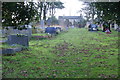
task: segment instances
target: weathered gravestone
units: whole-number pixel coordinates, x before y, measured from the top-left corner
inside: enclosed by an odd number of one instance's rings
[[[60,29],[58,30],[62,31],[61,27],[56,27],[56,29]]]
[[[0,54],[11,54],[15,52],[13,49],[1,49],[0,52]]]
[[[0,37],[5,37],[5,30],[3,28],[2,30],[1,33],[2,31],[2,36]]]
[[[18,47],[14,48],[2,49],[0,50],[0,54],[15,54],[13,53],[18,52],[22,50],[22,47]]]
[[[44,20],[42,20],[41,19],[40,24],[41,29],[44,29]]]
[[[117,31],[120,32],[120,27],[119,28],[118,26]]]
[[[27,29],[26,33],[27,31],[27,36],[30,37],[32,36],[32,26],[30,25],[29,24]]]
[[[63,30],[59,27],[56,27],[56,32],[57,34],[61,32]]]
[[[52,22],[51,18],[48,18],[47,23],[48,28],[50,26]]]
[[[24,25],[21,27],[25,26],[27,28],[22,30],[14,29],[13,28],[12,34],[19,34],[28,35],[26,36],[31,37],[32,33],[32,27],[29,25]]]
[[[29,41],[28,36],[24,35],[9,35],[8,37],[8,41],[7,41],[9,45],[16,44],[21,45],[27,47],[29,46]]]
[[[3,29],[2,32],[2,37],[7,37],[10,33],[10,31],[6,29]]]
[[[54,27],[48,27],[45,29],[45,33],[54,34],[56,34],[56,28]]]
[[[90,24],[89,27],[89,29],[87,30],[92,31],[98,31],[97,26],[96,24]]]
[[[114,30],[117,30],[118,28],[118,26],[115,22],[114,26]]]

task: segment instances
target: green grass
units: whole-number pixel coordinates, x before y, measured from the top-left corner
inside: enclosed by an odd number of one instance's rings
[[[0,41],[4,40],[8,40],[7,39],[5,36],[4,38],[0,36]]]
[[[11,48],[22,47],[21,45],[17,45],[17,43],[15,46],[11,46],[5,43],[1,45],[0,44],[0,49],[6,49]]]
[[[3,78],[117,78],[118,76],[118,47],[117,43],[118,39],[118,33],[114,31],[112,31],[112,34],[106,34],[100,31],[98,32],[88,32],[87,29],[81,29],[83,28],[79,29],[71,29],[67,32],[63,32],[56,36],[51,39],[39,40],[32,40],[29,42],[29,46],[30,45],[28,50],[19,52],[12,56],[3,56],[2,59],[3,74]]]
[[[32,34],[32,36],[47,36],[49,34],[45,33],[40,33],[42,34],[35,33],[37,34]]]

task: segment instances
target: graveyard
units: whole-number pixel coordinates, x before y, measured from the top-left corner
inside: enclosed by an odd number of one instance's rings
[[[3,55],[2,58],[2,72],[3,78],[117,78],[118,76],[118,43],[117,45],[118,39],[118,32],[112,30],[112,34],[106,34],[100,31],[96,32],[90,32],[85,28],[72,28],[67,31],[63,32],[62,32],[58,35],[51,38],[45,39],[31,39],[29,42],[29,47],[25,50],[14,53],[16,54],[8,55]],[[31,34],[33,35],[38,36],[38,34]]]

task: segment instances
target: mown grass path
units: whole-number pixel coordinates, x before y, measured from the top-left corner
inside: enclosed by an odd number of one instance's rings
[[[71,29],[67,32],[60,33],[60,34],[51,39],[47,40],[32,40],[29,42],[30,46],[29,45],[29,50],[20,52],[15,55],[11,56],[3,56],[3,62],[2,60],[3,66],[3,78],[117,78],[118,76],[118,33],[114,31],[113,30],[112,34],[106,34],[100,31],[96,32],[88,32],[87,29],[78,29],[74,28],[76,29]]]

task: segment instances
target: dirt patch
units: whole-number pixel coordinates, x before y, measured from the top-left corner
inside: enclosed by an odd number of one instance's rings
[[[85,54],[89,54],[90,52],[90,48],[79,48],[76,46],[75,46],[71,43],[64,42],[64,43],[56,45],[57,46],[53,47],[55,49],[51,52],[57,54],[57,56],[64,56],[75,55],[83,53]]]
[[[108,57],[105,57],[100,55],[96,55],[94,58],[104,59],[108,59]]]
[[[65,56],[66,54],[65,53],[71,50],[71,49],[68,47],[73,45],[68,44],[70,43],[65,42],[61,44],[59,44],[56,46],[52,48],[56,49],[51,52],[56,54],[58,55],[56,56]],[[58,53],[59,54],[57,54],[57,53]]]
[[[99,74],[99,78],[116,78],[119,76],[113,74],[107,75],[103,74]],[[111,80],[112,80],[113,79],[111,79]]]

